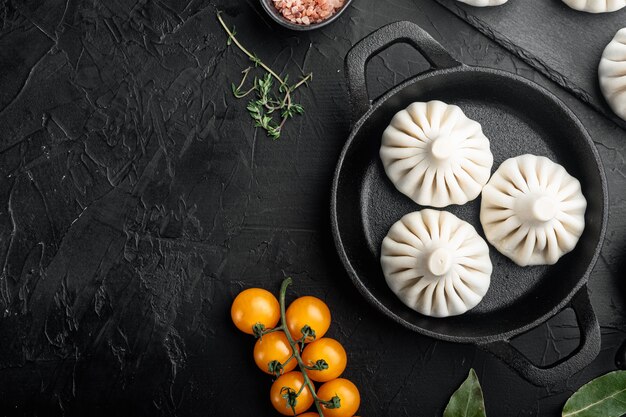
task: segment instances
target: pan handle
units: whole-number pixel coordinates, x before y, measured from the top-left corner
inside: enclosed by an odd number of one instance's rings
[[[579,346],[568,356],[553,364],[543,367],[538,366],[534,364],[520,352],[512,346],[508,340],[498,341],[477,345],[481,348],[489,352],[500,359],[512,369],[534,385],[543,386],[550,385],[568,378],[588,366],[597,356],[600,350],[601,342],[600,328],[590,300],[586,284],[571,301],[571,306],[575,313],[580,330],[581,338]]]
[[[399,21],[385,26],[372,33],[353,46],[348,53],[345,60],[345,72],[347,76],[348,87],[352,116],[352,125],[369,109],[371,105],[366,82],[366,67],[369,60],[383,50],[397,43],[408,43],[418,50],[430,64],[432,69],[442,69],[454,67],[461,65],[433,38],[424,30],[415,24],[407,21]]]

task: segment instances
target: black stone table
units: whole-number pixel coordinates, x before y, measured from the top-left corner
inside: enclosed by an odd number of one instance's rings
[[[308,294],[324,298],[334,314],[329,336],[339,339],[350,353],[346,376],[356,382],[362,394],[361,416],[440,416],[450,395],[473,366],[482,381],[489,416],[558,416],[565,399],[583,383],[614,368],[614,354],[626,335],[626,290],[622,282],[626,236],[626,132],[431,0],[356,1],[337,22],[319,31],[293,34],[270,22],[255,0],[0,1],[0,348],[0,415],[276,416],[268,401],[271,379],[257,370],[252,359],[253,339],[234,330],[228,313],[232,299],[243,287],[260,286],[276,292],[284,275],[296,280],[289,297]],[[329,226],[329,191],[335,163],[349,129],[343,58],[352,44],[383,24],[403,19],[419,23],[464,63],[504,69],[536,81],[561,97],[583,121],[596,143],[606,167],[611,196],[610,223],[604,249],[590,282],[592,300],[602,326],[603,350],[590,367],[554,387],[533,387],[491,356],[470,346],[443,343],[417,335],[389,321],[362,299],[348,279],[335,254]],[[249,63],[239,52],[226,47],[226,37],[215,18],[218,8],[237,29],[240,40],[277,69],[295,76],[302,70],[315,73],[310,87],[299,94],[307,113],[288,124],[284,137],[275,142],[253,128],[242,101],[233,99],[229,85]],[[577,346],[578,332],[571,311],[567,311],[514,342],[537,363],[552,363]],[[374,96],[427,67],[409,47],[395,46],[372,61],[368,75]]]

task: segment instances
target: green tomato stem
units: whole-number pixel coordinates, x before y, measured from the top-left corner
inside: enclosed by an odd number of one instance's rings
[[[284,330],[284,332],[290,345],[303,377],[305,385],[307,386],[313,397],[317,411],[320,417],[324,417],[322,405],[327,403],[326,401],[322,400],[316,395],[315,388],[308,376],[306,366],[300,355],[298,342],[294,340],[289,331],[286,322],[285,303],[285,299],[287,288],[292,282],[292,278],[288,277],[282,283],[280,291],[279,299],[281,314],[281,326]]]
[[[292,354],[282,365],[283,365],[283,368],[295,357],[293,353]]]
[[[277,327],[269,329],[263,331],[261,335],[262,336],[278,331],[283,330],[282,327],[282,326],[278,327]]]

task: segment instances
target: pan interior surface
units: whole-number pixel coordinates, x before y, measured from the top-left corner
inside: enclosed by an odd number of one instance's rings
[[[419,332],[453,341],[472,341],[515,333],[557,313],[586,281],[593,265],[603,232],[605,189],[596,151],[579,122],[561,103],[528,82],[501,72],[465,67],[461,69],[426,74],[382,98],[357,126],[340,162],[335,192],[336,236],[344,252],[343,258],[353,279],[367,297],[395,320]],[[481,123],[484,133],[490,140],[494,161],[492,174],[505,159],[528,153],[545,156],[564,166],[568,172],[579,180],[588,205],[585,218],[586,226],[576,248],[553,266],[519,267],[489,244],[490,255],[494,268],[488,293],[477,307],[463,315],[441,319],[426,317],[406,307],[391,291],[386,284],[379,261],[381,243],[391,225],[407,213],[424,208],[397,191],[386,175],[378,154],[382,133],[395,113],[413,102],[439,100],[460,106],[467,116]],[[484,239],[484,233],[479,220],[480,197],[466,205],[442,207],[473,225]]]

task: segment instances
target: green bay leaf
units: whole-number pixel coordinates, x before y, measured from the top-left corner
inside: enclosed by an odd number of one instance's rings
[[[562,417],[619,417],[626,414],[626,371],[614,371],[597,378],[584,385],[569,398],[563,408]]]
[[[483,394],[479,381],[474,369],[470,369],[468,377],[452,395],[442,417],[486,417]]]

